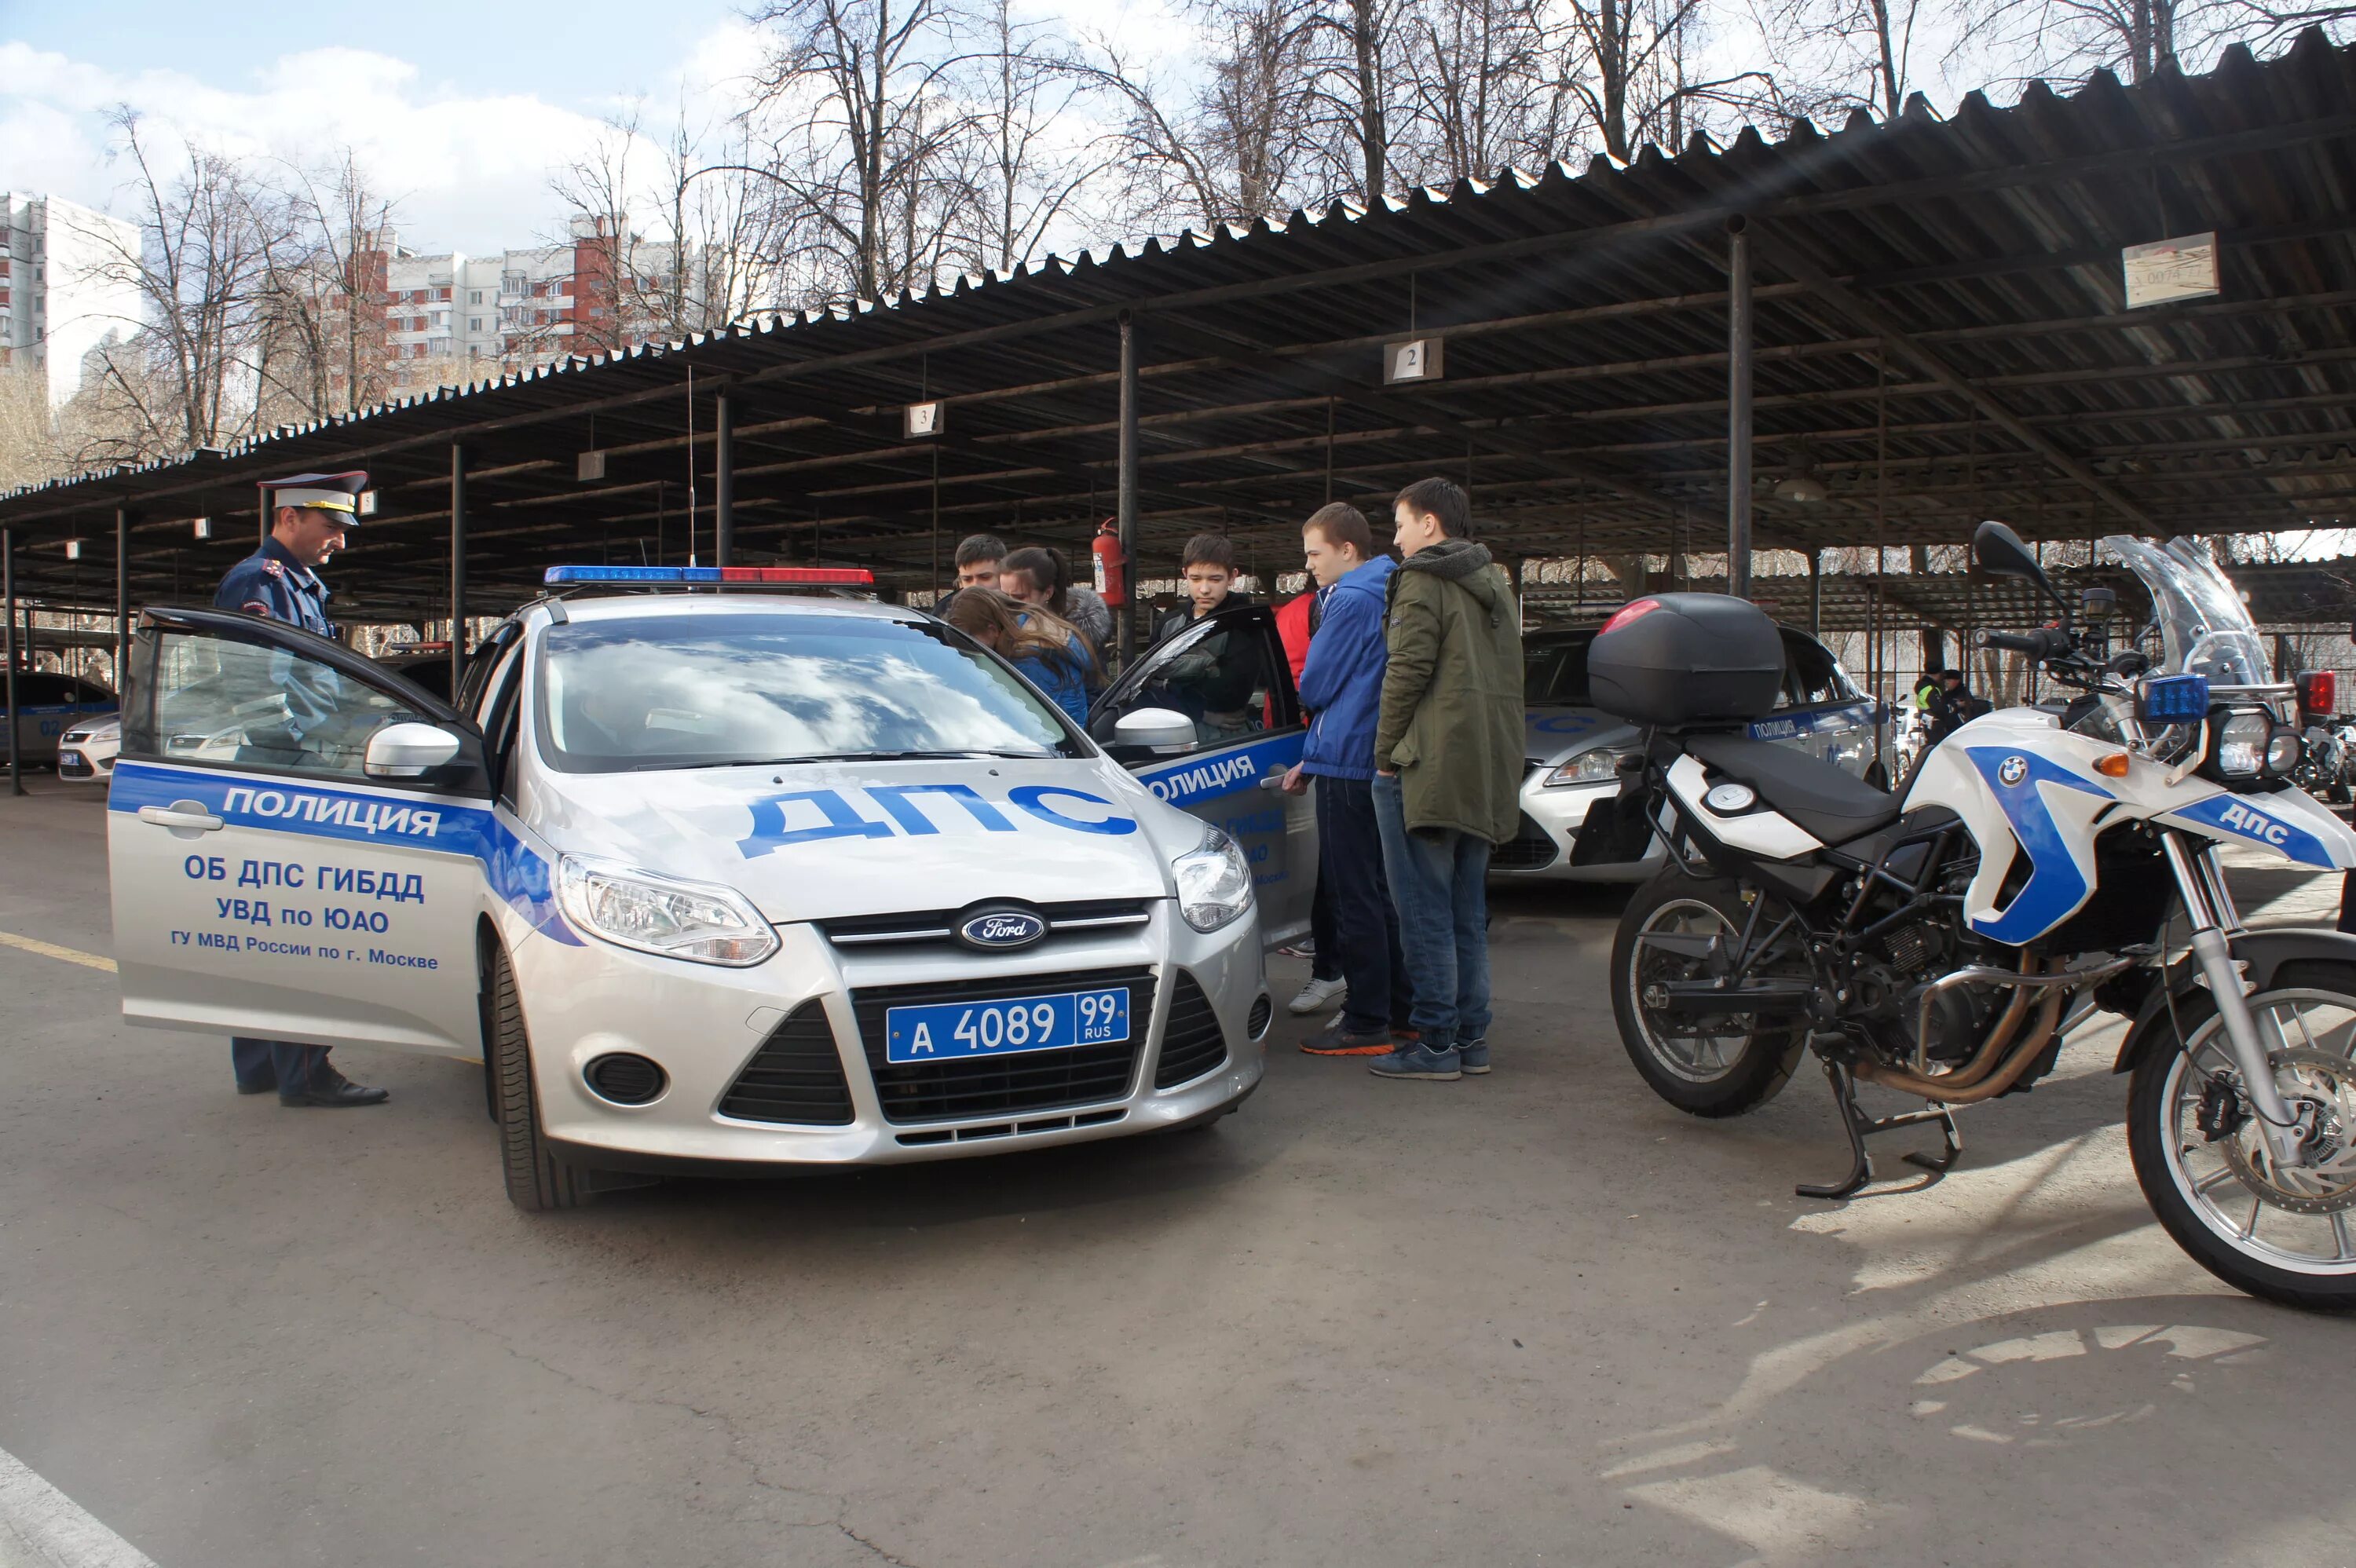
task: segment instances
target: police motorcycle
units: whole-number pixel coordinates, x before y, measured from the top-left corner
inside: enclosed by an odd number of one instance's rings
[[[1962,1152],[1953,1110],[2027,1090],[2053,1067],[2064,1035],[2100,1008],[2132,1019],[2113,1071],[2128,1075],[2128,1139],[2137,1179],[2163,1227],[2200,1264],[2240,1290],[2302,1307],[2356,1307],[2356,938],[2324,930],[2246,931],[2228,891],[2218,847],[2248,845],[2317,869],[2356,868],[2356,833],[2287,780],[2301,754],[2289,687],[2272,683],[2263,644],[2231,583],[2196,544],[2105,539],[2152,595],[2158,655],[2080,624],[2016,534],[1992,521],[1974,539],[1981,571],[2029,581],[2061,612],[2052,626],[1985,640],[2034,658],[2072,698],[2064,706],[1999,710],[1975,719],[1931,751],[1896,797],[1744,731],[1774,699],[1781,648],[1767,617],[1740,599],[1677,593],[1636,601],[1607,624],[1590,654],[1596,703],[1647,728],[1644,753],[1626,763],[1622,799],[1666,844],[1670,864],[1633,899],[1613,944],[1611,993],[1622,1041],[1637,1071],[1664,1100],[1697,1116],[1730,1117],[1768,1102],[1812,1049],[1825,1068],[1848,1137],[1850,1173],[1800,1195],[1845,1199],[1873,1179],[1866,1138],[1900,1126],[1937,1125],[1944,1149],[1914,1162],[1944,1171]],[[1860,1082],[1922,1098],[1926,1108],[1874,1118],[1857,1104]]]

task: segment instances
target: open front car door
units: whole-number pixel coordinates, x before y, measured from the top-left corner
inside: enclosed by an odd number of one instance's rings
[[[146,610],[134,641],[121,752],[109,792],[110,875],[123,1017],[134,1024],[325,1044],[369,1044],[468,1057],[480,1051],[475,937],[494,861],[505,861],[478,733],[450,707],[329,639],[242,613],[198,609]]]

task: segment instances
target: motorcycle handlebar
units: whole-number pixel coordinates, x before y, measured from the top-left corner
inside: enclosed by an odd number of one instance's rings
[[[2037,658],[2057,657],[2071,652],[2072,643],[2067,634],[2057,628],[2040,628],[2025,634],[1985,633],[1982,640],[1985,646],[2020,653]]]

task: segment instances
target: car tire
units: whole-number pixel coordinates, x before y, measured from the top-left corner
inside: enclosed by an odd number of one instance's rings
[[[579,1207],[591,1197],[581,1173],[553,1158],[541,1128],[532,1074],[530,1044],[511,965],[502,948],[491,954],[487,1008],[486,1072],[489,1074],[507,1195],[515,1207],[532,1213]]]

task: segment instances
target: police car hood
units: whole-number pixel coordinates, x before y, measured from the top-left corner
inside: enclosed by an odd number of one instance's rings
[[[1101,759],[974,759],[725,768],[628,773],[542,775],[533,824],[553,849],[606,858],[675,876],[739,888],[767,918],[779,923],[914,911],[953,910],[991,898],[1038,902],[1167,896],[1170,860],[1200,844],[1203,824],[1159,802],[1114,762]]]
[[[1634,746],[1639,736],[1635,727],[1596,708],[1562,705],[1537,705],[1525,709],[1525,757],[1533,763],[1552,767],[1597,746]]]

